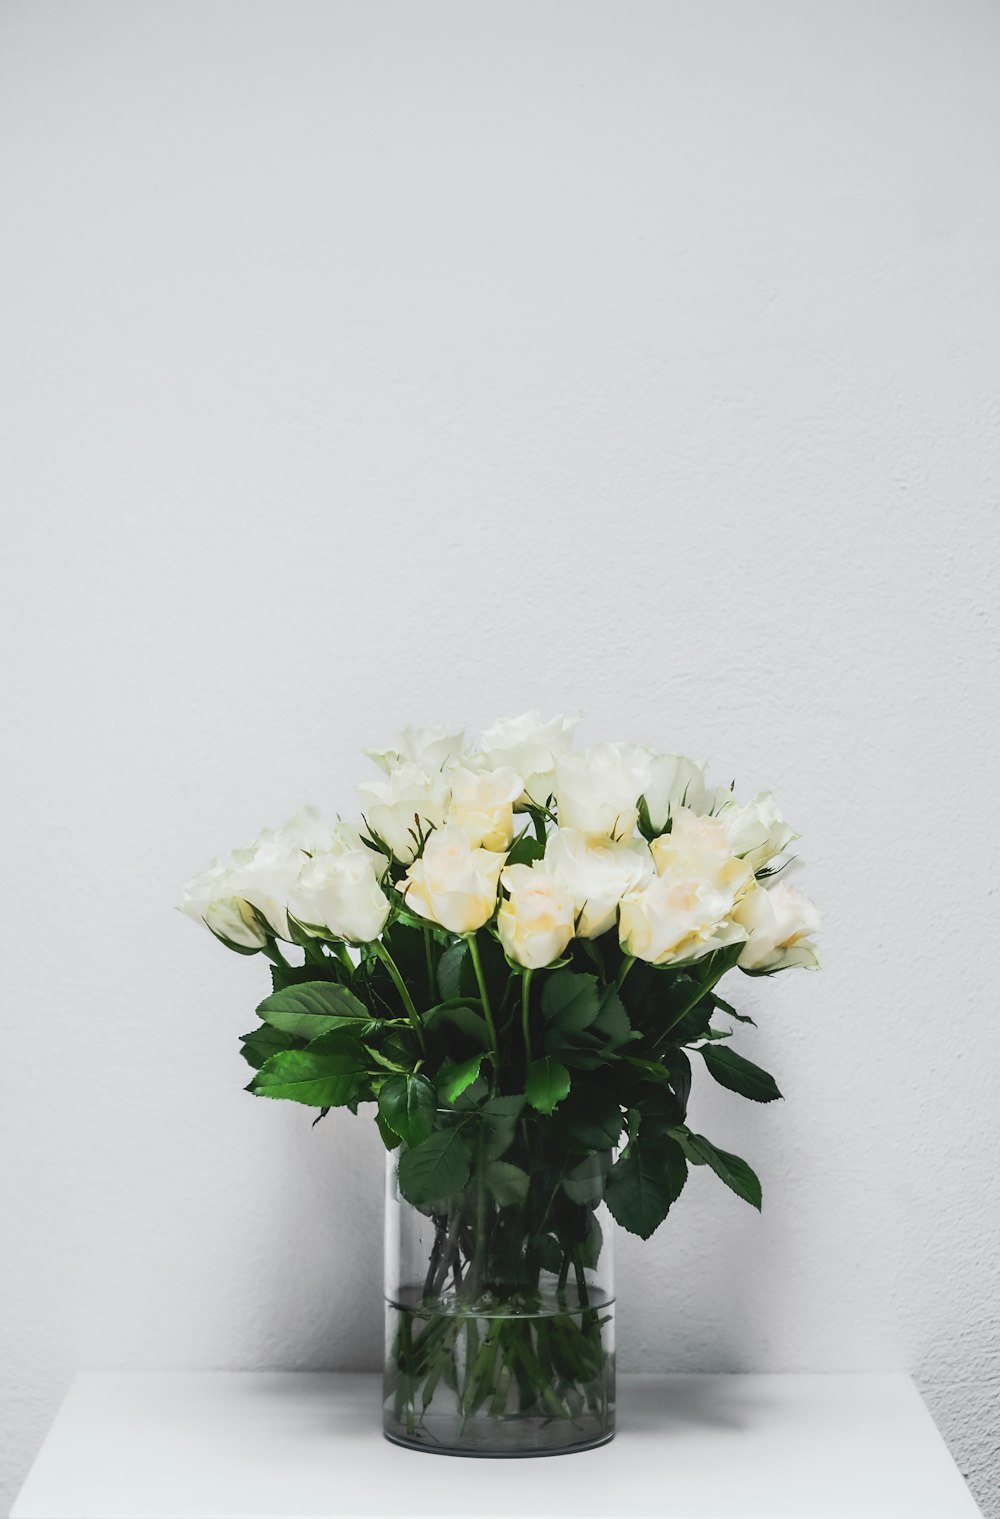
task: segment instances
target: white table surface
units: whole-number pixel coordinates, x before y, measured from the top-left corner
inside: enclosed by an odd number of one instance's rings
[[[978,1512],[910,1378],[900,1375],[733,1375],[619,1378],[618,1436],[603,1449],[529,1461],[452,1458],[397,1448],[381,1438],[379,1379],[356,1373],[213,1373],[90,1373],[77,1376],[12,1511],[11,1519],[363,1519],[556,1519],[634,1519],[972,1519]]]

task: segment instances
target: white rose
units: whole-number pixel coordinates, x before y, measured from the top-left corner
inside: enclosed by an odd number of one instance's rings
[[[465,733],[450,734],[442,727],[429,727],[409,726],[400,734],[395,748],[391,747],[380,751],[367,749],[366,754],[386,771],[391,772],[407,764],[414,765],[429,774],[440,770],[461,753]]]
[[[522,795],[523,783],[521,776],[507,766],[492,770],[474,771],[463,766],[450,770],[451,798],[447,821],[461,824],[473,846],[481,846],[494,851],[506,851],[512,842],[514,830],[513,804]]]
[[[185,884],[178,910],[195,920],[204,922],[214,934],[227,943],[245,949],[260,949],[266,942],[266,935],[256,914],[249,903],[235,893],[233,886],[235,872],[231,861],[215,861]]]
[[[637,818],[637,802],[647,783],[650,760],[649,752],[635,746],[604,743],[578,753],[565,753],[556,759],[556,792],[559,825],[578,831],[591,841],[632,835]]]
[[[549,836],[544,857],[544,868],[571,893],[577,915],[576,934],[582,938],[596,938],[613,927],[621,897],[646,883],[655,871],[649,847],[641,840],[606,842],[592,847],[582,834],[567,828],[558,828]]]
[[[810,900],[786,882],[779,881],[768,888],[757,886],[745,895],[734,911],[734,917],[747,932],[747,943],[738,963],[745,970],[775,970],[797,966],[818,969],[819,960],[809,936],[818,930],[820,922],[818,911]]]
[[[501,720],[482,734],[482,755],[476,759],[487,768],[511,768],[523,778],[523,791],[519,801],[521,807],[531,804],[545,806],[554,790],[554,767],[556,758],[568,749],[571,735],[578,719],[558,716],[545,724],[537,711],[531,711],[514,718]]]
[[[360,846],[312,856],[302,866],[291,895],[290,910],[297,921],[322,936],[324,930],[336,938],[355,944],[370,942],[381,933],[390,911],[390,903],[379,884],[374,862],[378,857],[366,848]]]
[[[429,775],[415,764],[407,763],[390,773],[387,780],[366,782],[358,787],[367,825],[399,861],[406,863],[412,861],[420,846],[420,839],[444,823],[450,798],[448,780],[440,773]]]
[[[509,958],[528,969],[543,968],[561,957],[574,934],[575,908],[572,892],[537,863],[531,866],[519,865],[507,866],[500,880],[510,895],[501,905],[498,916],[499,937]]]
[[[619,915],[619,933],[622,946],[632,956],[656,964],[672,964],[694,959],[745,938],[745,930],[732,919],[737,900],[753,883],[752,868],[732,855],[726,830],[718,819],[699,817],[680,806],[673,814],[672,832],[655,839],[649,848],[658,874],[647,886],[623,898]]]
[[[449,823],[432,833],[420,857],[412,862],[400,886],[408,907],[422,916],[456,934],[466,934],[475,931],[491,918],[496,906],[499,876],[504,864],[504,854],[472,846],[460,825]]]
[[[730,794],[727,788],[708,788],[705,763],[682,756],[663,754],[653,756],[644,792],[647,809],[653,829],[658,832],[665,828],[672,812],[682,805],[699,814],[707,814],[713,811],[716,801]]]
[[[653,839],[650,849],[657,873],[662,876],[670,874],[679,879],[699,878],[707,881],[721,892],[730,894],[734,902],[753,882],[753,869],[749,863],[736,857],[732,848],[728,831],[721,818],[700,817],[682,806],[674,810],[671,832]]]
[[[800,835],[785,822],[775,803],[772,793],[760,793],[744,806],[732,801],[723,806],[717,816],[726,828],[733,853],[746,860],[755,872],[762,869]]]
[[[288,904],[299,873],[308,856],[293,836],[285,829],[263,831],[249,848],[234,851],[232,857],[234,891],[258,911],[278,938],[292,942],[292,936],[288,921]]]
[[[680,963],[699,958],[717,949],[745,938],[744,929],[728,920],[733,905],[731,895],[719,891],[707,881],[695,878],[686,880],[666,875],[655,877],[646,887],[622,899],[619,916],[619,935],[623,950],[635,958],[659,965]]]
[[[339,831],[345,825],[331,825],[313,806],[303,806],[277,831],[308,854],[323,853],[332,848]]]

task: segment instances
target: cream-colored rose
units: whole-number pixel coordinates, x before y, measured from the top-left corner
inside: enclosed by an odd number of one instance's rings
[[[518,803],[521,808],[529,804],[546,805],[554,790],[554,768],[557,757],[567,751],[573,729],[578,719],[558,716],[545,723],[537,711],[531,711],[514,718],[502,720],[485,731],[482,736],[482,755],[476,758],[486,768],[511,768],[523,778],[523,791]]]
[[[700,817],[682,806],[674,810],[671,832],[653,839],[650,849],[657,872],[661,876],[672,875],[677,879],[699,879],[708,882],[721,892],[730,894],[734,902],[753,882],[753,870],[749,863],[736,857],[732,849],[728,831],[720,818]]]
[[[730,893],[720,891],[707,880],[695,877],[685,878],[668,874],[655,877],[647,886],[623,898],[619,912],[619,935],[622,948],[629,955],[653,964],[677,964],[700,958],[717,949],[742,940],[745,936],[745,930],[730,919],[734,901]]]
[[[260,949],[267,941],[267,936],[255,911],[234,889],[235,872],[231,861],[216,860],[184,885],[179,910],[196,921],[204,922],[215,935],[229,945],[248,950]]]
[[[755,872],[761,870],[773,859],[784,851],[799,835],[783,818],[776,805],[772,793],[759,793],[746,806],[730,800],[718,813],[718,819],[725,826],[733,853],[744,859]]]
[[[749,971],[776,970],[798,966],[811,969],[819,968],[819,960],[810,936],[818,930],[820,923],[818,911],[810,900],[786,882],[780,880],[769,887],[756,886],[744,896],[734,911],[734,918],[745,930],[749,937],[738,964]]]
[[[492,770],[473,770],[460,765],[449,772],[451,803],[448,813],[448,821],[460,824],[474,847],[479,846],[495,851],[506,851],[512,842],[514,830],[513,804],[522,794],[524,784],[520,775],[507,766]]]
[[[556,793],[559,826],[575,829],[591,842],[632,836],[637,818],[637,803],[648,779],[650,759],[649,751],[631,745],[602,743],[580,752],[565,753],[556,759]]]
[[[367,826],[385,845],[396,859],[404,863],[412,861],[419,850],[421,839],[444,823],[450,799],[450,789],[447,778],[440,772],[430,775],[415,764],[407,763],[390,773],[387,779],[362,783],[358,788]]]
[[[440,770],[460,756],[465,733],[449,734],[444,727],[409,726],[402,731],[395,746],[380,751],[367,749],[366,754],[388,773],[407,765],[414,765],[429,775]]]
[[[577,918],[575,934],[582,938],[596,938],[614,926],[619,903],[623,895],[645,884],[655,872],[649,848],[643,840],[606,841],[598,845],[590,845],[584,836],[574,830],[560,827],[549,835],[544,858],[544,868],[571,893]]]
[[[644,792],[647,810],[653,829],[658,832],[665,828],[673,811],[680,807],[685,807],[698,814],[709,814],[731,794],[728,788],[708,787],[705,762],[678,755],[653,755]]]
[[[733,910],[742,893],[754,885],[751,867],[732,854],[725,827],[716,819],[698,816],[681,806],[673,812],[672,832],[653,840],[650,850],[658,876],[645,887],[623,898],[619,915],[619,940],[628,954],[655,964],[671,964],[692,960],[746,937],[744,929],[733,921]]]
[[[329,935],[353,944],[367,943],[379,936],[389,915],[390,903],[380,886],[374,863],[379,857],[361,845],[353,849],[347,848],[310,857],[301,868],[290,898],[290,911],[297,921],[321,937]]]
[[[430,835],[421,857],[412,862],[400,887],[411,910],[456,934],[468,934],[479,928],[491,918],[496,906],[499,876],[504,864],[505,854],[472,846],[464,830],[457,824],[448,823]]]
[[[501,877],[501,883],[509,895],[501,904],[498,916],[498,930],[503,947],[511,960],[529,969],[543,968],[562,956],[574,933],[575,910],[573,897],[569,889],[546,870],[543,864],[536,862],[533,866],[519,865],[507,866]]]

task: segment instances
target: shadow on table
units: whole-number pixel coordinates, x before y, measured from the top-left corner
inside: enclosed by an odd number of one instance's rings
[[[738,1404],[727,1394],[730,1384],[721,1376],[690,1374],[666,1379],[654,1376],[636,1376],[620,1381],[617,1409],[618,1428],[639,1434],[654,1433],[668,1439],[672,1429],[699,1427],[714,1429],[743,1429],[753,1422],[753,1411],[743,1400]],[[767,1395],[761,1391],[754,1399],[755,1404],[762,1407]]]

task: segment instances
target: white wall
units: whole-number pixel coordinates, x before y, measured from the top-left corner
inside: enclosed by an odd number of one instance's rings
[[[804,834],[809,886],[826,911],[825,973],[735,986],[762,1026],[741,1045],[775,1071],[788,1101],[772,1110],[699,1091],[700,1127],[757,1164],[766,1186],[761,1220],[702,1174],[653,1244],[620,1249],[620,1337],[624,1367],[913,1371],[988,1514],[1000,1515],[995,1397],[999,1380],[996,845],[998,179],[1000,14],[991,3],[340,3],[40,3],[0,9],[0,180],[5,511],[4,966],[3,1154],[3,1483],[13,1493],[75,1367],[374,1366],[380,1355],[380,1145],[373,1125],[337,1114],[313,1133],[303,1110],[249,1099],[236,1043],[262,990],[262,965],[229,956],[170,909],[185,875],[307,799],[349,810],[362,749],[408,720],[485,721],[528,706],[585,711],[586,732],[708,754],[748,792],[770,784]]]

